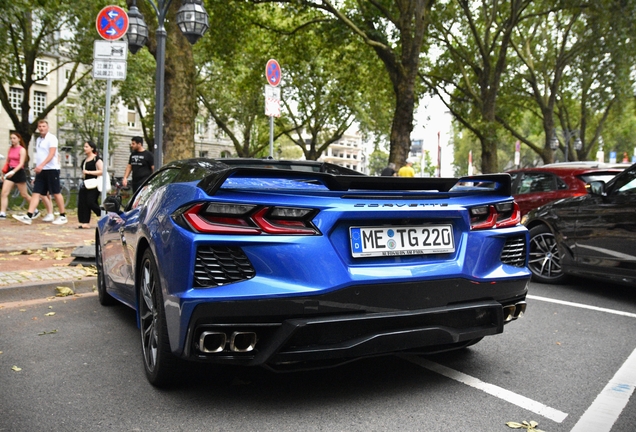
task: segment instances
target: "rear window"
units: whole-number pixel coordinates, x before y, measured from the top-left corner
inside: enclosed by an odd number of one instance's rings
[[[606,173],[600,172],[602,173],[590,173],[578,176],[579,179],[586,183],[589,183],[593,181],[602,181],[606,183],[617,175],[617,173]]]

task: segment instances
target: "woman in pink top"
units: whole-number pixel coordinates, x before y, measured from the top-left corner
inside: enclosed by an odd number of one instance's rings
[[[10,136],[11,144],[8,154],[9,171],[4,176],[4,182],[2,186],[0,205],[0,219],[5,219],[8,205],[8,198],[11,191],[16,184],[23,198],[28,202],[30,201],[30,196],[27,189],[27,177],[24,168],[28,161],[26,146],[21,136],[16,132],[11,132]]]

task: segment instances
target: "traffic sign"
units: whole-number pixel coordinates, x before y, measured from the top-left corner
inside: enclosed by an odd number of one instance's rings
[[[125,61],[127,58],[127,43],[123,41],[110,41],[94,40],[94,59],[105,60]]]
[[[98,14],[96,21],[96,27],[99,34],[103,39],[112,41],[117,40],[124,36],[128,29],[129,22],[127,12],[122,8],[115,5],[105,6]]]
[[[281,81],[282,75],[280,66],[276,60],[271,59],[267,61],[265,73],[266,71],[266,78],[269,84],[275,87],[279,85]]]
[[[265,101],[265,115],[271,117],[280,117],[281,113],[280,106],[280,100],[278,99],[270,98],[266,98]]]
[[[125,61],[115,61],[94,59],[93,64],[93,79],[120,80],[125,80],[126,78],[127,65]]]

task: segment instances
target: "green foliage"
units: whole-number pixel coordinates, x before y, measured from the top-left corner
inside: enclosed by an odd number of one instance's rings
[[[370,175],[380,175],[381,171],[388,165],[389,157],[389,153],[376,149],[370,154],[368,166]]]
[[[89,2],[78,7],[77,2],[68,0],[33,1],[23,0],[3,0],[0,4],[0,32],[6,37],[0,38],[0,56],[4,61],[0,63],[0,99],[16,130],[29,142],[31,135],[35,130],[39,119],[46,118],[48,114],[66,98],[69,92],[86,75],[78,73],[78,65],[92,62],[92,52],[93,42],[96,36],[95,19],[98,11],[108,3],[104,0]],[[38,79],[47,78],[43,76],[37,76],[36,61],[43,59],[46,54],[48,60],[57,57],[57,61],[50,63],[48,75],[52,75],[62,68],[68,67],[71,71],[68,80],[57,98],[50,98],[43,110],[30,118],[32,104],[30,98],[33,87]],[[18,86],[23,89],[25,97],[19,111],[12,107],[8,98],[7,90],[8,86]]]
[[[60,124],[71,128],[67,135],[70,139],[65,144],[73,148],[72,154],[82,154],[82,147],[84,142],[90,140],[97,144],[100,153],[103,146],[105,97],[106,81],[89,79],[77,85],[77,95],[67,99],[67,104],[60,109]],[[111,132],[109,136],[109,154],[113,153],[116,147],[114,143],[114,136]],[[116,94],[111,100],[111,107],[117,104]],[[111,116],[110,131],[114,128],[113,120]]]

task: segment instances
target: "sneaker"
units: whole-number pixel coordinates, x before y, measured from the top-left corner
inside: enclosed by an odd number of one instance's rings
[[[0,213],[0,220],[5,220],[6,218],[6,214],[2,213]]]
[[[53,213],[50,213],[43,217],[42,221],[45,222],[53,222],[55,219],[55,217]]]
[[[66,224],[68,221],[66,217],[67,216],[60,216],[52,222],[53,224],[58,225]]]
[[[40,214],[39,210],[36,209],[31,219],[37,219],[40,215]]]
[[[28,225],[31,225],[32,221],[33,220],[26,215],[13,215],[13,219],[14,218],[19,221]]]

